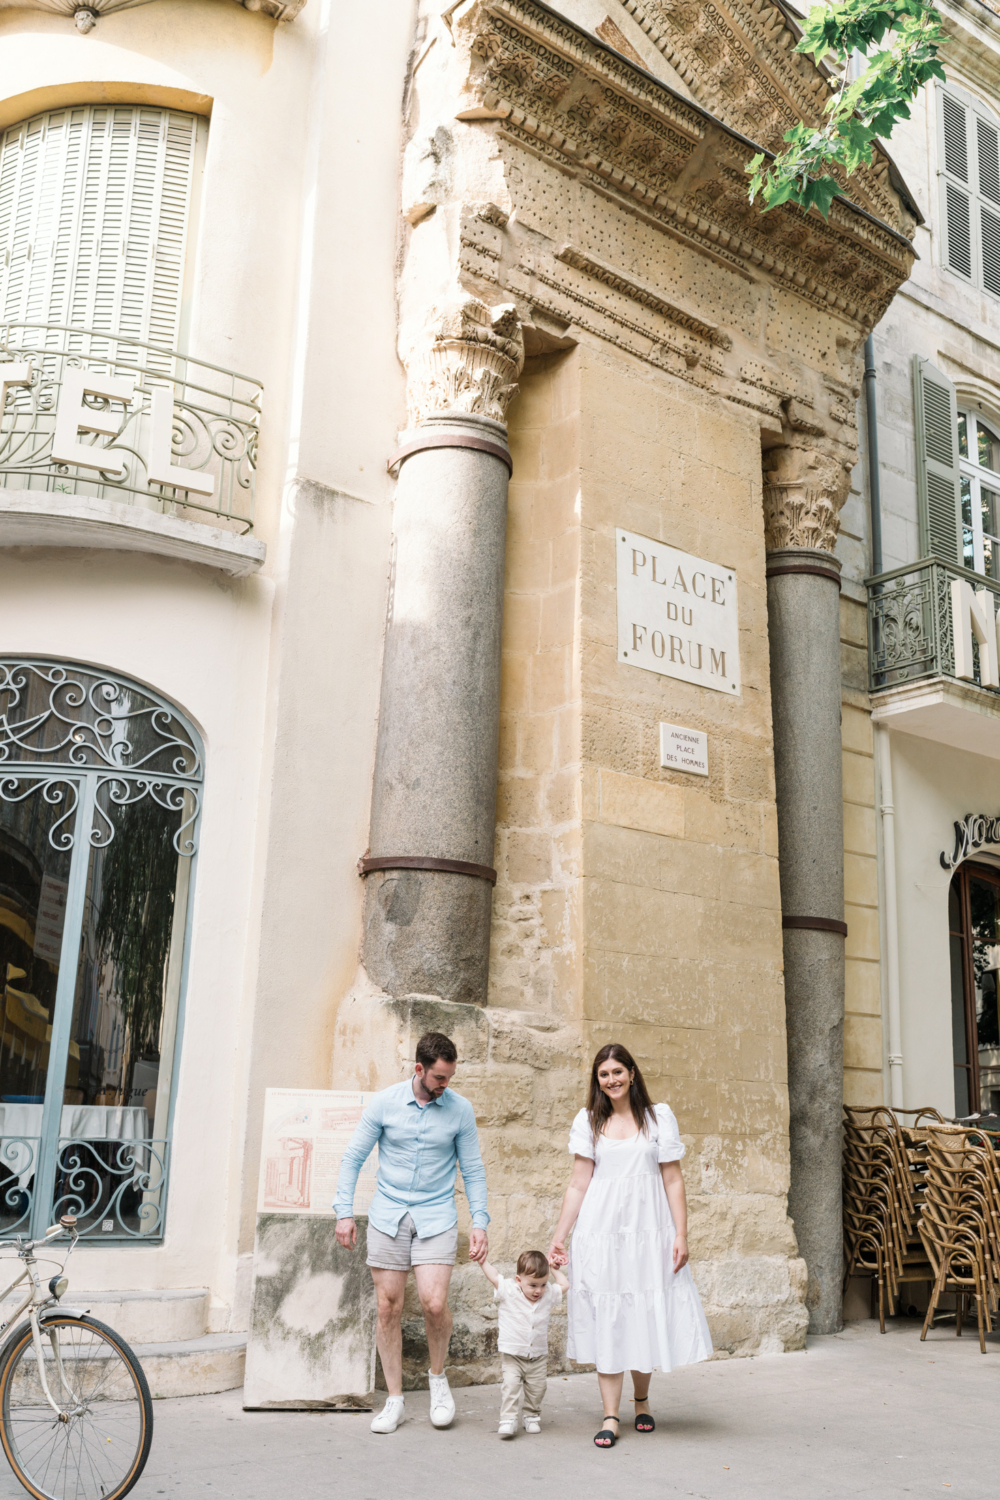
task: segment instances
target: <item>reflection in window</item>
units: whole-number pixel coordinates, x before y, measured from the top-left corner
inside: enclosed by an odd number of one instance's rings
[[[985,866],[965,865],[956,873],[951,887],[949,909],[952,955],[952,1003],[954,1060],[956,1083],[956,1112],[959,1117],[976,1112],[1000,1113],[1000,1011],[998,1007],[998,972],[1000,968],[1000,871]]]
[[[76,665],[0,660],[0,961],[4,987],[0,1040],[0,1232],[37,1232],[61,1212],[76,1212],[84,1231],[126,1239],[163,1234],[169,1126],[186,927],[202,771],[201,751],[191,728],[172,706],[132,682]]]
[[[958,427],[961,479],[962,537],[963,565],[973,571],[1000,581],[1000,438],[979,412],[963,411],[958,415]]]

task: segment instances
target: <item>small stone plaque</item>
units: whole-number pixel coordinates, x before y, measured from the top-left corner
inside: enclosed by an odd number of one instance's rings
[[[707,734],[672,724],[660,722],[660,763],[662,767],[704,776],[708,775]]]

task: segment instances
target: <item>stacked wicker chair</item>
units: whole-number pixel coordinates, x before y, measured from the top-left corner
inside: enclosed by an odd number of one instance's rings
[[[926,1128],[927,1154],[924,1200],[920,1217],[920,1235],[933,1271],[933,1288],[921,1336],[925,1339],[943,1293],[956,1295],[956,1331],[960,1336],[970,1300],[975,1303],[980,1350],[986,1352],[985,1335],[1000,1301],[1000,1166],[988,1135],[971,1129],[937,1123]]]
[[[893,1310],[905,1282],[934,1281],[935,1271],[922,1241],[919,1225],[924,1189],[926,1149],[920,1139],[924,1131],[911,1132],[924,1121],[941,1121],[937,1110],[893,1111],[885,1107],[863,1108],[845,1106],[843,1170],[844,1193],[845,1285],[851,1276],[870,1277],[877,1286],[880,1330],[884,1333],[886,1313]],[[913,1125],[904,1128],[899,1116],[914,1115]]]

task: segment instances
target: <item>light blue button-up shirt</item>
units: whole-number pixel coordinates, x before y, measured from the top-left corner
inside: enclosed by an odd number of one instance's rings
[[[333,1208],[339,1218],[352,1217],[355,1187],[361,1169],[376,1144],[379,1150],[376,1191],[369,1209],[369,1224],[394,1238],[403,1215],[410,1213],[420,1239],[449,1230],[458,1221],[455,1200],[456,1166],[460,1166],[474,1227],[485,1229],[489,1222],[485,1172],[480,1152],[473,1106],[450,1089],[421,1107],[416,1101],[410,1079],[377,1093],[363,1112],[361,1120],[343,1154]]]

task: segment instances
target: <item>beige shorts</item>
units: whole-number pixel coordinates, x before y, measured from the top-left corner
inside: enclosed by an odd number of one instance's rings
[[[367,1238],[367,1265],[379,1269],[408,1271],[413,1266],[425,1264],[437,1264],[454,1265],[457,1252],[458,1224],[443,1232],[423,1238],[418,1237],[412,1217],[407,1212],[400,1221],[396,1236],[389,1236],[369,1223]]]

